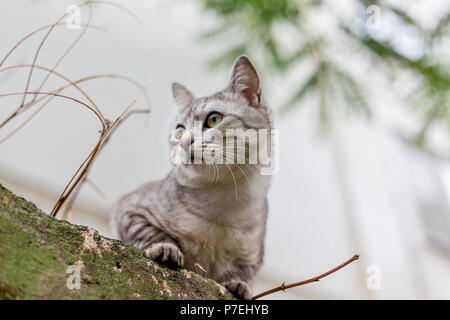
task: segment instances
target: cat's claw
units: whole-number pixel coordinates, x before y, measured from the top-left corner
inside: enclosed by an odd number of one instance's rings
[[[178,267],[184,267],[184,255],[177,246],[171,243],[162,242],[153,244],[150,248],[145,251],[147,256],[153,260],[169,265],[174,264]]]
[[[241,280],[234,279],[229,281],[221,283],[221,284],[225,287],[239,299],[250,300],[252,297],[252,291],[249,285],[245,282]]]

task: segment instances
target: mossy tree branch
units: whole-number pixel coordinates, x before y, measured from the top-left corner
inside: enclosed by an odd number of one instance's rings
[[[15,195],[0,184],[0,299],[233,299],[232,295],[217,283],[192,272],[168,269],[152,261],[140,250],[116,240],[105,238],[92,229],[84,226],[75,225],[55,219],[41,211],[33,204]],[[72,274],[67,273],[69,266],[75,266],[80,272],[80,289],[70,289],[67,283]]]

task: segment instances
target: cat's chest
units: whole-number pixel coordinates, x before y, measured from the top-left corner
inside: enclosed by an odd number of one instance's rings
[[[255,232],[258,227],[250,216],[256,213],[253,208],[228,208],[224,207],[218,215],[206,215],[202,212],[195,211],[189,208],[185,208],[178,216],[174,225],[178,232],[186,238],[192,241],[214,246],[218,248],[222,248],[226,250],[235,250],[242,246],[242,242],[247,242],[253,239]]]
[[[176,236],[193,251],[208,251],[212,250],[214,254],[232,252],[237,255],[245,255],[254,250],[259,246],[259,238],[265,224],[265,218],[260,219],[264,214],[258,205],[256,200],[245,205],[234,205],[229,203],[225,203],[217,207],[217,211],[212,212],[210,208],[203,210],[195,210],[192,206],[186,205],[178,207],[176,218],[171,220],[171,228]]]
[[[222,220],[222,223],[207,221],[200,217],[188,213],[179,220],[181,223],[177,224],[177,231],[181,241],[179,242],[185,255],[186,267],[193,270],[195,264],[198,263],[208,270],[208,275],[214,278],[218,278],[232,268],[235,261],[241,261],[244,265],[248,259],[250,265],[260,253],[261,243],[261,234],[264,226],[260,223],[255,223],[252,225],[248,225],[236,223],[231,225],[225,224]],[[244,214],[240,212],[234,212],[237,214]]]
[[[180,201],[172,207],[171,218],[166,220],[169,233],[175,238],[180,246],[185,258],[185,267],[193,271],[196,262],[208,270],[208,276],[218,280],[235,268],[235,264],[246,265],[252,265],[260,258],[267,213],[266,198],[260,197],[234,204],[230,199],[221,201],[215,206],[208,206],[204,203],[200,206],[194,206],[191,201]]]

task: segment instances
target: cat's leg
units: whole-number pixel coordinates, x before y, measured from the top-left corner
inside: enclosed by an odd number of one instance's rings
[[[236,277],[224,282],[220,283],[239,299],[250,300],[252,297],[252,291],[248,283]]]
[[[222,277],[218,279],[220,283],[232,293],[239,299],[250,300],[253,296],[250,282],[260,267],[262,263],[262,255],[258,255],[258,259],[254,262],[250,260],[244,261],[249,257],[246,257],[238,262]]]
[[[177,245],[169,241],[162,242],[154,243],[144,252],[146,252],[147,256],[156,261],[160,261],[161,263],[170,265],[174,263],[176,267],[184,267],[184,256],[180,249],[179,249]]]
[[[172,267],[182,267],[184,264],[184,257],[175,240],[169,235],[159,228],[154,225],[147,219],[146,215],[138,212],[128,211],[120,214],[117,220],[117,227],[121,238],[124,242],[129,243],[145,252],[147,256],[154,260]]]

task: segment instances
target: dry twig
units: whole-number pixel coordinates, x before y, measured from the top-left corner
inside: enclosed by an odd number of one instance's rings
[[[66,208],[66,214],[71,208],[76,197],[84,183],[88,181],[87,175],[96,155],[104,146],[109,139],[114,129],[116,128],[133,113],[150,113],[150,106],[149,99],[144,87],[132,79],[127,77],[113,74],[97,75],[87,77],[74,81],[55,71],[56,68],[75,46],[83,36],[88,28],[98,28],[90,25],[91,15],[91,4],[105,4],[116,7],[129,14],[140,23],[142,23],[135,14],[126,8],[113,2],[105,0],[88,0],[78,5],[78,7],[89,6],[90,13],[88,21],[81,32],[52,67],[48,68],[37,64],[37,60],[41,50],[56,26],[61,26],[65,24],[63,20],[67,17],[69,13],[64,13],[55,23],[40,28],[33,31],[24,37],[15,44],[0,61],[0,72],[22,68],[29,68],[24,92],[0,94],[1,97],[21,95],[21,101],[19,105],[12,114],[2,121],[0,121],[0,129],[3,127],[11,120],[28,109],[42,102],[38,109],[8,134],[0,139],[0,144],[8,139],[22,128],[47,105],[56,97],[72,100],[87,108],[95,114],[101,123],[100,137],[92,151],[84,161],[72,177],[59,197],[54,206],[52,212],[54,217],[72,193]],[[116,78],[130,82],[139,88],[141,92],[137,98],[127,107],[115,121],[111,123],[103,114],[101,110],[87,94],[77,84],[81,82],[100,78]],[[9,67],[1,68],[10,56],[23,42],[41,31],[47,30],[36,50],[31,64],[14,65]],[[55,75],[60,78],[66,81],[68,84],[52,91],[42,91],[45,84],[51,75]],[[29,90],[31,83],[33,72],[36,68],[47,72],[47,73],[37,90]],[[61,94],[62,91],[69,87],[73,87],[77,90],[87,99],[89,104],[75,98]],[[148,109],[139,109],[128,112],[135,102],[144,93]],[[30,101],[26,101],[29,94],[34,96]],[[102,194],[101,190],[97,187],[96,191]]]
[[[194,269],[195,273],[199,274],[197,273],[199,273],[198,270],[199,269],[204,272],[207,273],[207,272],[199,263],[195,263],[194,265]]]
[[[27,78],[24,92],[28,92],[30,86],[33,73],[37,60],[42,48],[50,35],[56,26],[61,25],[63,20],[70,14],[68,12],[63,15],[54,23],[52,25],[37,29],[26,36],[17,43],[6,55],[0,62],[0,67],[4,64],[6,60],[11,54],[22,42],[38,32],[45,29],[49,29],[44,36],[39,45],[34,55],[32,63]],[[116,3],[104,0],[101,1],[97,0],[89,0],[78,5],[79,8],[93,4],[105,4],[117,7],[118,8],[129,14],[140,23],[142,23],[135,14],[126,8]],[[0,129],[17,116],[26,106],[25,99],[26,101],[26,96],[24,93],[20,104],[16,110],[9,116],[5,120],[0,123]],[[86,30],[90,25],[87,23],[81,34],[71,45],[54,66],[53,71],[56,67],[72,49],[75,44],[79,41],[84,34]],[[48,78],[48,75],[41,84],[40,89],[44,85]],[[33,99],[33,102],[36,98],[36,95]]]
[[[110,132],[135,103],[145,92],[145,88],[116,119],[112,123],[108,125],[105,131],[103,131],[101,136],[98,141],[96,145],[88,156],[83,162],[80,166],[67,185],[56,202],[52,210],[51,214],[54,218],[59,210],[70,195],[76,186],[80,181],[86,174],[91,164],[100,148],[101,145]]]
[[[323,278],[335,272],[356,260],[360,259],[359,258],[359,254],[355,254],[354,256],[345,262],[338,266],[332,269],[327,272],[320,275],[307,280],[302,281],[286,285],[284,283],[277,287],[259,294],[253,297],[252,300],[255,300],[267,295],[280,291],[285,291],[285,290],[290,288],[299,286],[318,281]]]

